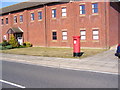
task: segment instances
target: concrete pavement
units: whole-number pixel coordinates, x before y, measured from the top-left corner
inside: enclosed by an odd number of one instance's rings
[[[7,54],[1,53],[2,55],[1,60],[4,60],[25,63],[30,64],[34,64],[44,66],[50,67],[61,68],[69,69],[78,70],[87,71],[85,70],[90,71],[96,72],[107,73],[111,73],[118,74],[118,61],[119,61],[117,57],[114,56],[115,50],[116,49],[113,49],[106,51],[102,53],[89,57],[81,59],[77,59],[65,58],[47,57],[35,56],[19,55]]]

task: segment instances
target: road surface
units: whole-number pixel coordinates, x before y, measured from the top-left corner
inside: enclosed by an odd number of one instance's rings
[[[94,72],[86,71],[80,71],[74,70],[62,69],[46,67],[34,65],[19,63],[14,62],[2,61],[2,78],[0,82],[1,84],[2,82],[2,88],[118,88],[118,75],[116,74],[107,74]]]

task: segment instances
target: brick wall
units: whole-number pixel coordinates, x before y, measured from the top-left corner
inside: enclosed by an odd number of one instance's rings
[[[10,24],[6,25],[7,24],[1,25],[2,29],[2,35],[0,35],[1,36],[6,34],[7,30],[11,27],[19,27],[24,31],[23,36],[24,42],[28,41],[32,43],[35,46],[39,46],[58,47],[72,47],[73,45],[73,36],[79,36],[80,34],[80,30],[86,30],[86,40],[81,40],[81,47],[103,48],[106,48],[115,44],[117,44],[118,36],[116,35],[118,32],[118,16],[118,12],[111,7],[110,8],[109,2],[107,3],[102,2],[98,2],[98,13],[94,14],[92,12],[92,2],[71,2],[69,3],[65,3],[53,4],[42,7],[34,8],[17,12],[12,13],[8,15],[5,15],[1,17],[0,18],[4,18],[4,24],[5,22],[5,18],[8,17],[9,19],[9,23]],[[93,31],[94,29],[98,29],[99,31],[99,39],[97,40],[93,40]],[[86,14],[84,15],[80,15],[79,6],[84,4],[85,6]],[[66,8],[67,12],[67,16],[65,17],[63,17],[61,16],[63,7]],[[67,40],[62,40],[62,33],[63,31],[67,31]],[[52,32],[53,32],[56,31],[57,33],[57,40],[52,40]],[[52,18],[52,9],[56,9],[56,18]],[[38,20],[38,12],[41,11],[42,11],[42,20]],[[34,13],[35,19],[34,21],[31,21],[31,13]],[[23,15],[23,23],[20,23],[19,18],[20,15]],[[14,20],[14,16],[17,16],[17,18],[18,21],[15,25]]]

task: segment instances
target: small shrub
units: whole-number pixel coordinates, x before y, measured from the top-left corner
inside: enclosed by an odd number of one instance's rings
[[[3,40],[2,45],[3,46],[11,45],[5,40]]]
[[[20,44],[19,48],[25,48],[27,46],[21,45]]]
[[[10,37],[9,44],[12,45],[13,48],[19,47],[19,44],[15,38],[14,35],[11,35]]]
[[[26,47],[32,47],[32,44],[30,42],[26,42],[22,44]]]
[[[26,46],[26,43],[23,43],[23,46]]]

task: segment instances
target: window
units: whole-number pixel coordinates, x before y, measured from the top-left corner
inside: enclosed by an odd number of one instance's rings
[[[81,40],[86,40],[86,31],[85,30],[81,30],[80,32],[81,38]]]
[[[99,31],[97,30],[93,30],[93,40],[98,40],[99,38]]]
[[[66,9],[67,8],[62,8],[62,17],[66,17],[67,16]]]
[[[17,23],[17,16],[14,16],[14,23]]]
[[[20,22],[23,22],[23,15],[20,15]]]
[[[56,18],[56,9],[52,9],[52,18]]]
[[[6,24],[8,24],[8,18],[6,18]]]
[[[92,6],[92,13],[98,13],[98,3],[93,3]]]
[[[53,40],[57,40],[57,32],[52,32],[52,38]]]
[[[38,18],[39,20],[42,19],[42,12],[38,12]]]
[[[80,14],[85,14],[85,5],[80,5]]]
[[[34,20],[34,13],[31,13],[31,20]]]
[[[67,31],[63,31],[62,34],[62,40],[67,40]]]
[[[4,24],[4,19],[1,19],[1,24]]]

